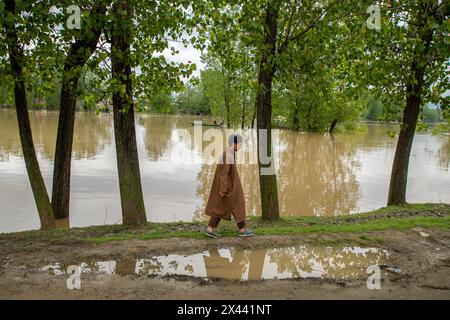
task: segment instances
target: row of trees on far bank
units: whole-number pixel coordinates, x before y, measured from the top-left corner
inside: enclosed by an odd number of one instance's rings
[[[139,224],[146,221],[136,144],[134,110],[169,113],[209,114],[223,120],[228,127],[254,127],[267,131],[267,143],[260,145],[269,156],[272,150],[271,129],[275,126],[307,131],[333,131],[337,128],[352,128],[359,118],[402,122],[392,171],[388,204],[404,205],[410,150],[418,121],[450,119],[447,100],[448,78],[445,65],[449,55],[448,30],[449,2],[429,0],[408,1],[404,0],[378,1],[373,13],[367,13],[372,1],[304,0],[244,0],[233,2],[222,0],[174,0],[160,1],[114,0],[78,1],[77,5],[81,10],[80,27],[69,28],[71,1],[23,1],[7,0],[0,4],[1,17],[0,72],[4,80],[0,85],[1,104],[16,104],[23,153],[43,228],[52,228],[54,218],[69,217],[71,159],[76,106],[87,109],[112,104],[123,220],[124,224]],[[48,195],[35,154],[28,114],[30,104],[46,105],[51,102],[60,111],[54,164],[52,197]],[[206,66],[197,80],[186,82],[196,68],[192,63],[173,63],[160,54],[166,49],[177,51],[170,44],[171,39],[205,50],[202,58]],[[270,220],[280,217],[276,174],[261,174],[269,166],[259,159],[262,218]],[[381,15],[376,28],[369,28],[367,22],[378,10]],[[441,107],[435,112],[425,104],[432,103]]]

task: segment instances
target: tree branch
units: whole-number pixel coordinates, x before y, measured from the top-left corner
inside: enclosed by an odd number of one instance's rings
[[[314,28],[317,24],[330,9],[340,2],[341,1],[337,0],[329,4],[318,16],[314,21],[314,22],[309,25],[303,30],[292,37],[288,36],[280,47],[278,51],[279,54],[283,53],[286,49],[289,43],[294,41],[296,40],[305,34],[310,30]],[[300,19],[295,26],[297,27],[300,21]]]

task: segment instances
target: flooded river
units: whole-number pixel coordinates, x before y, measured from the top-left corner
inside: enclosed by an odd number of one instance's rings
[[[388,132],[398,132],[398,125],[368,124],[361,131],[345,134],[336,134],[332,140],[328,134],[299,133],[283,130],[274,130],[275,169],[278,175],[278,189],[281,213],[285,216],[302,215],[335,215],[365,211],[378,208],[386,204],[390,172],[397,139],[389,136]],[[193,117],[167,117],[138,114],[136,131],[145,204],[149,221],[189,221],[203,219],[203,213],[215,168],[215,164],[208,161],[204,151],[208,150],[208,128],[203,128],[202,148],[192,140],[181,139],[182,132],[194,134]],[[121,215],[112,119],[111,114],[79,113],[76,117],[73,151],[70,215],[71,227],[121,223]],[[0,232],[10,232],[39,228],[39,220],[23,161],[15,111],[0,111]],[[411,157],[407,194],[407,202],[450,202],[450,135],[434,136],[430,133],[417,133],[415,137]],[[51,192],[51,181],[58,117],[58,113],[42,112],[31,112],[30,117],[37,152],[41,167],[49,192]],[[255,215],[260,212],[257,164],[251,161],[242,161],[239,167],[249,215]],[[256,156],[256,148],[251,134],[244,137],[244,145],[237,157]],[[209,132],[222,133],[217,129]]]

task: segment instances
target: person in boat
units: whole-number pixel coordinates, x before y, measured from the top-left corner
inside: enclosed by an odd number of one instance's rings
[[[215,231],[222,219],[231,220],[232,214],[236,222],[239,231],[238,236],[245,237],[254,236],[254,232],[246,227],[246,218],[245,199],[235,160],[236,153],[240,148],[242,143],[242,139],[241,135],[231,134],[228,140],[228,146],[219,159],[216,169],[207,205],[205,211],[205,215],[210,216],[210,219],[205,234],[210,237],[215,238],[221,237],[221,235]]]

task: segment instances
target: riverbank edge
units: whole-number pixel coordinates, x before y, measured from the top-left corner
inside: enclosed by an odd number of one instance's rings
[[[395,206],[385,207],[369,212],[329,217],[314,217],[310,216],[284,217],[275,221],[264,221],[259,217],[249,217],[248,226],[256,231],[256,235],[289,235],[313,233],[365,233],[375,231],[382,231],[390,229],[397,230],[406,230],[414,228],[436,228],[450,231],[450,204],[444,204],[416,203],[403,206]],[[4,242],[15,241],[41,241],[62,244],[66,242],[72,243],[77,242],[100,243],[133,239],[144,240],[167,238],[185,238],[200,239],[205,238],[204,231],[206,224],[205,220],[196,222],[179,222],[161,223],[149,222],[145,225],[137,226],[110,225],[85,227],[66,229],[59,228],[51,230],[37,230],[12,233],[0,233],[0,241]],[[223,237],[236,237],[237,233],[234,221],[223,221],[218,228]],[[365,236],[360,238],[362,243],[383,243],[382,239]]]

